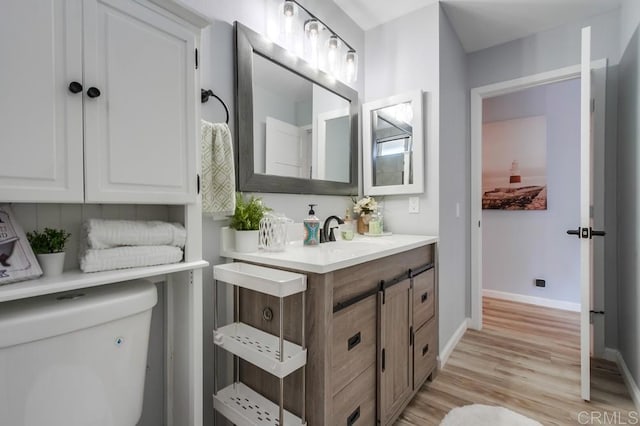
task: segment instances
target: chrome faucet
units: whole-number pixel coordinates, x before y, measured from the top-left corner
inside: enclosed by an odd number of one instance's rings
[[[337,216],[333,215],[328,217],[327,217],[324,223],[323,227],[321,231],[320,240],[321,243],[332,241],[336,241],[336,239],[333,230],[336,228],[328,228],[332,220],[334,219],[340,224],[344,224],[344,220]]]

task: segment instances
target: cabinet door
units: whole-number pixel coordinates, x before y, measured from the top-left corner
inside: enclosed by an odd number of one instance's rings
[[[37,0],[3,0],[0,4],[0,98],[0,200],[26,202],[81,202],[83,197],[82,161],[82,93],[71,93],[68,87],[73,80],[82,85],[82,0],[41,1]]]
[[[386,425],[412,394],[413,382],[413,371],[412,360],[413,350],[410,335],[412,316],[412,293],[408,279],[385,290],[384,297],[382,291],[379,295],[379,339],[380,345],[378,371],[378,392],[379,416],[380,424]]]
[[[196,128],[196,35],[183,26],[138,3],[127,0],[87,0],[84,4],[84,25],[85,33],[84,56],[85,86],[85,159],[86,201],[111,203],[122,202],[178,204],[193,202],[196,198]],[[92,97],[88,91],[92,86],[99,90],[99,96]]]

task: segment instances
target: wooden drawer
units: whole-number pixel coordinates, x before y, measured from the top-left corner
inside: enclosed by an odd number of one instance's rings
[[[376,376],[375,365],[371,365],[343,389],[333,397],[333,421],[330,425],[337,426],[370,426],[376,424]]]
[[[432,320],[417,330],[414,340],[414,377],[413,388],[415,389],[421,386],[427,378],[436,367],[437,343],[437,332],[436,321]]]
[[[376,355],[376,316],[377,308],[376,295],[372,295],[335,313],[333,317],[332,375],[333,396],[358,376],[369,366],[375,365]]]
[[[414,329],[419,328],[433,317],[435,313],[435,268],[433,268],[413,277],[413,319]]]

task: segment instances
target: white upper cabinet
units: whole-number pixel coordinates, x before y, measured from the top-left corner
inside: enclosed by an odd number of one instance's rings
[[[199,32],[140,2],[128,0],[71,0],[50,2],[15,0],[4,0],[0,6],[0,22],[4,36],[0,42],[3,58],[9,58],[7,65],[0,67],[0,87],[2,91],[0,122],[0,146],[2,151],[0,173],[0,201],[185,204],[195,201],[197,174],[197,106],[196,49]],[[74,81],[83,87],[80,92],[74,94],[69,86]]]
[[[75,1],[3,0],[0,6],[0,201],[83,202],[82,93],[72,94],[67,87],[73,81],[82,83],[82,41],[81,2]]]
[[[85,195],[87,202],[185,203],[195,200],[196,183],[195,152],[195,128],[193,121],[196,98],[195,81],[195,35],[182,26],[131,0],[102,0],[95,2],[86,2],[84,13],[84,75],[87,86],[96,87],[101,93],[99,97],[85,99]]]

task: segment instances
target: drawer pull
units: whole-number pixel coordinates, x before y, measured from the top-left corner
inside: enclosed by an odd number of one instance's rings
[[[425,292],[425,293],[421,295],[421,303],[423,303],[427,301],[428,297],[428,292]]]
[[[423,347],[422,352],[422,356],[424,356],[429,350],[429,344],[427,344],[427,345]]]
[[[349,415],[347,419],[347,426],[352,426],[360,417],[360,406],[358,406],[354,412]]]
[[[348,339],[348,351],[352,350],[355,347],[359,344],[361,343],[361,333],[359,332],[356,334]]]

